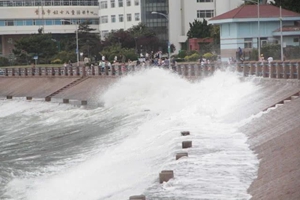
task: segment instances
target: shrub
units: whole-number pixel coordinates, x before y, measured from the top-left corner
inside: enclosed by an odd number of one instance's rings
[[[54,59],[56,60],[52,60],[51,63],[52,64],[62,64],[63,63],[62,60],[58,59]]]
[[[187,56],[183,59],[185,59],[185,61],[198,61],[198,60],[200,57],[201,56],[197,53],[195,53],[189,56]]]
[[[193,50],[186,53],[188,54],[186,55],[191,56],[195,54],[199,55],[199,52],[195,50]]]
[[[185,50],[180,50],[177,56],[179,58],[185,58],[187,54]]]
[[[9,64],[10,64],[8,59],[4,57],[0,57],[0,66],[9,66]]]
[[[206,59],[212,60],[212,59],[214,55],[211,53],[206,53],[202,56]]]

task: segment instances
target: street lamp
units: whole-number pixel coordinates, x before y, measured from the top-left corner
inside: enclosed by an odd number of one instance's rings
[[[153,14],[157,14],[163,16],[167,19],[168,25],[168,55],[169,65],[169,69],[171,69],[171,65],[170,54],[171,54],[170,47],[170,23],[168,15],[166,15],[166,14],[154,11],[150,13]]]
[[[260,60],[261,51],[260,36],[260,5],[259,7],[260,3],[259,1],[261,0],[256,1],[250,0],[242,0],[245,2],[251,2],[257,4],[257,11],[258,15],[257,13],[258,23],[258,60]]]
[[[283,50],[283,41],[282,26],[282,8],[280,4],[280,37],[281,51],[281,61],[284,61]]]
[[[79,68],[79,55],[78,40],[78,27],[77,26],[78,24],[68,20],[64,20],[64,19],[60,21],[65,22],[69,22],[71,24],[75,24],[76,28],[76,49],[77,61],[77,65]]]

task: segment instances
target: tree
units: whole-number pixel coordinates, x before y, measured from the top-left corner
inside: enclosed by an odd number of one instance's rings
[[[187,34],[187,36],[189,39],[192,38],[203,38],[210,37],[211,35],[211,33],[212,25],[209,25],[207,22],[207,20],[203,19],[203,22],[200,21],[195,19],[193,23],[189,23],[190,28]]]
[[[94,31],[97,30],[90,27],[91,22],[89,21],[87,21],[80,24],[79,23],[78,32],[78,38],[79,48],[80,52],[82,52],[86,55],[90,57],[100,56],[99,55],[99,53],[101,49],[100,35]],[[76,48],[77,47],[73,48],[76,49]]]
[[[281,5],[283,9],[285,9],[300,13],[300,1],[298,0],[274,0],[274,3],[271,4],[279,7]]]
[[[52,41],[52,35],[50,34],[31,34],[33,35],[25,36],[16,41],[14,47],[13,52],[16,56],[17,57],[17,61],[24,63],[24,60],[29,60],[33,59],[33,56],[38,56],[39,62],[40,63],[49,63],[51,59],[57,52],[57,50],[56,45],[54,41]]]
[[[150,29],[146,26],[141,23],[137,25],[132,27],[127,30],[125,30],[121,29],[110,32],[106,37],[104,41],[102,41],[102,45],[103,49],[107,49],[104,51],[107,52],[111,50],[111,48],[107,48],[107,47],[112,46],[118,46],[125,51],[125,49],[133,49],[136,54],[148,52],[154,51],[158,50],[160,46],[165,46],[165,52],[167,49],[167,45],[164,43],[160,42],[154,31]]]

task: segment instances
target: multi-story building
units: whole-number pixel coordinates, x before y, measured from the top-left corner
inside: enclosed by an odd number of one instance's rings
[[[170,38],[170,43],[175,45],[176,51],[180,50],[185,43],[187,39],[187,33],[189,30],[189,23],[193,22],[195,19],[199,20],[208,19],[226,12],[239,6],[243,3],[243,0],[140,0],[141,14],[141,22],[145,24],[149,27],[156,31],[159,38],[165,40],[167,45],[168,38]]]
[[[123,29],[126,30],[131,27],[135,25],[138,25],[141,21],[141,7],[140,0],[100,0],[99,3],[99,15],[100,23],[99,28],[101,36],[103,40],[107,34],[113,30]]]
[[[100,32],[102,39],[104,39],[105,35],[111,31],[121,29],[127,30],[129,28],[142,22],[157,32],[158,37],[166,41],[170,38],[170,43],[174,44],[178,53],[187,39],[187,33],[189,29],[189,24],[196,20],[209,19],[235,8],[242,4],[243,0],[98,0],[69,0],[0,0],[0,55],[6,56],[12,53],[13,41],[27,34],[37,33],[39,28],[43,28],[44,33],[61,34],[67,34],[75,33],[78,24],[89,19],[92,23],[91,27]]]
[[[0,0],[0,56],[8,56],[12,54],[13,44],[15,40],[25,35],[36,33],[38,33],[38,29],[42,29],[44,33],[61,34],[75,34],[79,23],[89,20],[92,23],[90,27],[99,31],[99,20],[98,15],[99,5],[98,0]]]

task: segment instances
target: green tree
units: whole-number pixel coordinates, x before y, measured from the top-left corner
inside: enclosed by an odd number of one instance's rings
[[[131,29],[125,30],[121,29],[110,32],[102,43],[103,51],[105,48],[105,52],[107,52],[110,46],[120,46],[120,49],[124,49],[121,51],[125,51],[125,49],[133,49],[135,53],[136,54],[148,52],[149,53],[152,51],[157,51],[160,47],[164,47],[164,50],[167,51],[167,44],[164,43],[159,40],[154,31],[150,29],[146,26],[141,23],[137,25],[130,28]],[[114,54],[114,52],[111,53]]]
[[[135,41],[138,52],[142,50],[144,52],[150,52],[153,50],[158,50],[161,45],[162,42],[160,41],[159,40],[154,30],[153,30],[149,28],[144,24],[143,23],[139,23],[138,25],[131,27],[133,28],[128,29],[128,31],[133,37]],[[165,49],[163,50],[167,51],[167,45],[162,45],[165,46]]]
[[[0,57],[0,67],[5,66],[9,66],[9,64],[10,64],[8,59],[4,57]]]
[[[94,31],[97,30],[90,27],[91,23],[90,21],[87,21],[80,24],[79,23],[78,31],[78,35],[79,51],[84,53],[85,55],[93,58],[94,56],[98,57],[101,49],[100,42],[100,35],[96,32]]]
[[[189,24],[190,28],[187,34],[187,36],[189,39],[192,38],[203,38],[210,37],[211,35],[212,25],[209,25],[207,22],[207,20],[203,19],[203,22],[200,21],[195,19],[194,22],[190,23]]]
[[[273,2],[272,4],[279,7],[281,5],[283,9],[285,9],[300,13],[300,1],[298,0],[274,0],[274,4]]]
[[[25,36],[16,41],[15,42],[13,52],[16,56],[18,62],[24,63],[24,60],[31,61],[32,61],[33,57],[34,56],[38,56],[38,59],[39,63],[50,63],[51,59],[57,52],[56,44],[53,40],[52,42],[52,38],[51,34],[31,34],[33,35]]]

